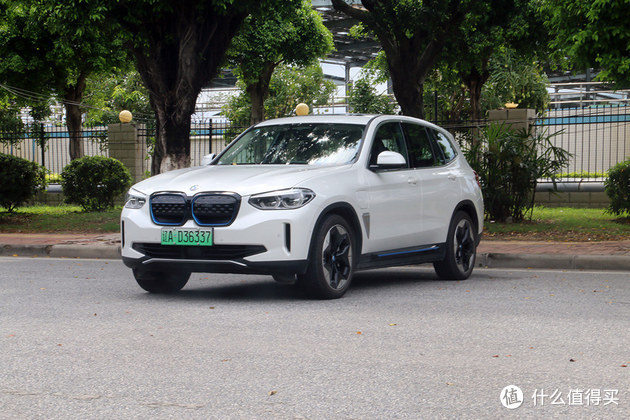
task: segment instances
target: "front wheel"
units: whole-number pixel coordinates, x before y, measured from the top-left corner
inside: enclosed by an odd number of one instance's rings
[[[134,276],[139,286],[143,289],[151,293],[165,294],[174,293],[182,289],[187,283],[190,277],[191,273],[187,271],[173,270],[154,270],[143,268],[135,268],[133,271]]]
[[[459,211],[454,215],[449,228],[446,246],[446,254],[443,260],[434,263],[434,268],[440,279],[447,280],[465,280],[470,276],[473,270],[476,257],[476,234],[474,226],[469,215],[463,211]]]
[[[355,240],[352,228],[348,224],[345,219],[337,215],[331,215],[322,222],[314,233],[311,248],[309,265],[306,274],[298,276],[298,283],[305,288],[310,296],[322,299],[333,299],[342,297],[348,289],[352,280],[354,269],[354,260]]]

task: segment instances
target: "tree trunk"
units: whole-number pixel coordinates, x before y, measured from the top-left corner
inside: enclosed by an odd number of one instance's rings
[[[416,78],[409,77],[409,74],[402,64],[393,60],[389,66],[390,74],[392,80],[393,92],[400,107],[403,115],[419,118],[424,118],[424,99],[423,94],[424,80],[426,76],[421,78],[421,81]]]
[[[79,105],[82,99],[85,86],[85,75],[80,75],[75,85],[67,87],[64,96],[64,105],[66,112],[66,125],[70,139],[69,146],[69,152],[71,160],[78,159],[84,155],[83,139],[81,135],[82,127],[82,113]]]
[[[483,60],[482,70],[480,71],[476,68],[471,69],[467,74],[460,74],[460,77],[466,86],[469,93],[471,112],[471,119],[475,121],[480,121],[483,117],[481,106],[481,92],[484,84],[490,76],[487,66],[489,59]],[[472,145],[476,146],[479,141],[480,133],[478,128],[472,128]]]
[[[202,88],[208,84],[217,73],[222,63],[226,51],[239,26],[248,13],[241,8],[229,8],[225,11],[215,10],[211,4],[203,11],[203,18],[199,18],[202,6],[191,7],[190,2],[178,3],[171,13],[155,13],[136,25],[132,24],[127,29],[141,33],[147,38],[146,42],[130,43],[129,47],[133,53],[136,60],[137,68],[149,92],[151,105],[157,119],[156,140],[152,164],[152,174],[160,173],[190,166],[190,133],[191,117],[195,110],[196,100]]]
[[[423,86],[427,76],[433,68],[447,40],[451,37],[453,32],[452,28],[456,27],[464,20],[466,13],[466,8],[462,7],[459,1],[447,2],[446,9],[440,17],[441,22],[432,22],[426,26],[440,28],[429,34],[424,28],[418,28],[417,32],[412,34],[400,28],[391,18],[395,13],[391,2],[367,0],[360,1],[366,10],[353,7],[343,0],[331,0],[334,8],[361,22],[374,32],[386,55],[394,93],[403,114],[420,118],[424,117]]]
[[[264,102],[268,95],[270,82],[273,73],[278,63],[270,62],[266,62],[263,69],[258,76],[257,81],[246,86],[246,93],[250,96],[251,106],[252,104],[251,111],[250,124],[253,125],[264,120],[265,118]]]
[[[432,69],[443,47],[443,41],[430,41],[424,49],[420,50],[412,39],[394,45],[394,39],[388,42],[382,42],[387,56],[387,60],[394,93],[403,115],[419,118],[424,118],[424,82]]]
[[[481,106],[481,93],[483,86],[490,76],[487,66],[488,60],[484,60],[481,71],[476,68],[471,69],[467,74],[459,74],[469,93],[471,108],[471,120],[481,120],[483,117]]]
[[[181,168],[189,167],[191,163],[190,154],[190,130],[191,124],[190,115],[183,114],[179,119],[171,117],[174,113],[163,112],[160,108],[156,114],[157,118],[156,137],[156,144],[152,164],[152,173],[153,175]]]

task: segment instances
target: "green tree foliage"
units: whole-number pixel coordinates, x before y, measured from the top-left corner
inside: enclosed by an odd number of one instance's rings
[[[320,15],[312,9],[310,0],[292,0],[285,2],[280,8],[264,9],[247,17],[238,34],[234,39],[228,54],[231,64],[236,66],[236,72],[250,98],[252,108],[250,123],[254,124],[264,119],[264,102],[269,92],[269,85],[274,69],[281,64],[300,66],[306,66],[331,51],[333,47],[332,35],[324,25]]]
[[[151,172],[157,173],[190,166],[190,117],[194,113],[196,100],[201,90],[217,75],[231,41],[247,16],[260,10],[281,7],[284,2],[277,0],[203,0],[199,1],[185,0],[174,2],[170,0],[120,0],[116,2],[103,2],[108,20],[128,35],[128,45],[135,59],[137,69],[150,95],[150,102],[157,120],[157,133]],[[79,4],[82,0],[70,0],[67,4]]]
[[[42,190],[46,185],[44,168],[31,161],[10,155],[0,154],[0,207],[6,208],[8,212],[12,212],[34,196],[38,192]]]
[[[126,59],[121,39],[105,22],[102,7],[93,2],[60,3],[53,0],[0,0],[0,57],[0,82],[20,89],[19,94],[30,107],[47,106],[49,96],[53,96],[62,101],[65,107],[67,127],[70,134],[70,155],[74,160],[83,154],[80,136],[82,111],[80,107],[88,76],[96,72],[105,72]]]
[[[523,57],[510,50],[503,50],[499,54],[495,54],[489,64],[489,72],[490,76],[482,91],[482,108],[486,111],[492,109],[502,108],[506,102],[518,103],[520,108],[526,108],[535,109],[540,115],[548,108],[550,99],[547,89],[549,82],[540,65],[536,62]]]
[[[630,2],[622,0],[543,0],[541,4],[541,10],[548,16],[547,24],[554,35],[551,45],[552,50],[557,51],[557,55],[561,58],[567,57],[574,68],[581,69],[592,67],[602,67],[599,79],[615,81],[624,86],[630,85],[630,31],[628,31],[628,16],[630,16]]]
[[[335,88],[334,83],[325,79],[320,65],[316,63],[306,67],[299,67],[280,65],[273,74],[270,83],[269,94],[264,104],[265,108],[265,114],[270,118],[278,118],[292,115],[297,104],[302,103],[317,105],[326,105]],[[248,121],[251,110],[251,103],[249,97],[242,87],[240,93],[230,99],[222,112],[230,121],[239,123],[243,121]]]
[[[384,50],[395,96],[403,114],[422,118],[424,114],[423,93],[424,82],[436,63],[444,47],[451,39],[472,9],[476,2],[467,0],[430,1],[410,0],[379,1],[373,0],[362,0],[363,9],[352,7],[343,0],[332,0],[334,8],[361,22],[366,30],[375,35]]]
[[[447,61],[452,68],[456,70],[467,91],[470,102],[470,117],[475,120],[483,119],[484,115],[481,99],[484,85],[497,69],[497,66],[491,67],[494,55],[502,55],[505,49],[517,51],[520,59],[532,62],[540,55],[545,55],[545,51],[548,35],[544,28],[544,19],[535,6],[539,3],[534,0],[499,0],[478,2],[476,13],[469,13],[453,42],[445,47],[443,60]]]
[[[74,160],[64,168],[61,175],[62,179],[61,183],[66,203],[79,204],[85,211],[103,211],[114,206],[116,199],[126,192],[131,185],[132,179],[129,170],[118,160],[101,156],[87,156]]]
[[[440,61],[425,82],[425,97],[424,101],[425,105],[425,118],[429,120],[442,121],[457,121],[471,118],[470,105],[466,93],[466,88],[461,79],[457,70],[444,61]],[[437,95],[437,108],[434,104]]]
[[[134,69],[130,68],[125,70],[120,70],[104,75],[95,75],[87,79],[85,98],[84,103],[88,105],[86,123],[91,124],[104,124],[119,123],[119,111],[126,110],[132,112],[134,120],[144,121],[153,119],[154,115],[149,102],[149,95],[140,78],[139,73]]]
[[[4,90],[0,89],[0,131],[17,131],[24,127],[19,115],[20,109],[19,102],[15,96]],[[5,142],[5,136],[0,136],[0,142]]]
[[[533,54],[539,52],[538,46],[544,45],[547,38],[533,0],[495,0],[473,1],[462,0],[438,1],[405,0],[385,1],[361,1],[364,10],[351,7],[342,0],[333,0],[334,7],[359,20],[362,25],[351,33],[362,35],[370,33],[376,36],[384,50],[388,73],[391,78],[394,92],[403,114],[424,117],[425,100],[432,97],[433,90],[438,92],[440,104],[448,107],[444,115],[447,119],[469,113],[472,119],[483,118],[480,99],[482,87],[490,75],[489,62],[491,56],[499,48],[505,45],[517,47],[521,53]],[[461,90],[461,84],[467,89],[470,106],[465,103]],[[425,83],[432,86],[427,86],[428,96],[423,94]]]
[[[351,88],[348,100],[348,104],[352,112],[356,113],[377,114],[395,114],[397,104],[393,104],[388,96],[383,94],[378,94],[375,87],[377,76],[373,75],[369,72],[364,71],[359,79],[355,80]]]

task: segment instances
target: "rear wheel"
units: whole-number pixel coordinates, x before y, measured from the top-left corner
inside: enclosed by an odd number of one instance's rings
[[[174,293],[182,289],[187,283],[190,277],[191,273],[186,271],[176,270],[160,270],[141,268],[135,268],[133,271],[134,276],[139,286],[143,289],[149,292],[163,294]]]
[[[308,269],[306,274],[298,276],[298,283],[306,289],[310,296],[323,299],[332,299],[342,297],[348,289],[352,280],[354,269],[354,258],[355,240],[353,231],[344,218],[337,215],[331,215],[324,220],[315,232],[312,243]]]
[[[473,270],[476,257],[476,233],[471,219],[469,215],[463,211],[459,211],[454,216],[451,222],[449,229],[446,246],[446,254],[444,260],[433,263],[436,272],[441,279],[448,280],[463,280],[468,278]]]

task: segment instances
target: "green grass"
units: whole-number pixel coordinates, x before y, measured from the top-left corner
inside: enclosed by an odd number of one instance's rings
[[[532,220],[519,223],[503,223],[485,222],[485,237],[491,239],[549,240],[572,241],[579,241],[626,240],[630,239],[630,218],[623,218],[605,213],[604,209],[574,208],[563,207],[559,208],[551,208],[536,206],[533,212]]]
[[[46,175],[46,182],[49,184],[57,184],[61,183],[61,175],[59,174],[53,173],[49,173],[47,174]]]
[[[607,178],[609,173],[605,172],[585,172],[581,171],[583,172],[573,172],[557,174],[556,176],[559,178]]]
[[[35,206],[18,208],[13,214],[5,211],[0,211],[0,232],[13,232],[42,233],[48,232],[71,233],[100,233],[119,232],[120,207],[103,212],[82,212],[80,206],[72,206],[63,205],[59,206]]]
[[[626,240],[630,239],[630,218],[621,218],[604,213],[604,209],[547,208],[538,206],[534,208],[532,221],[520,223],[496,223],[485,221],[485,239],[540,240],[578,241]],[[100,233],[119,232],[120,207],[102,213],[96,212],[86,213],[81,211],[79,206],[40,206],[24,207],[11,214],[0,210],[0,232],[19,232]]]

